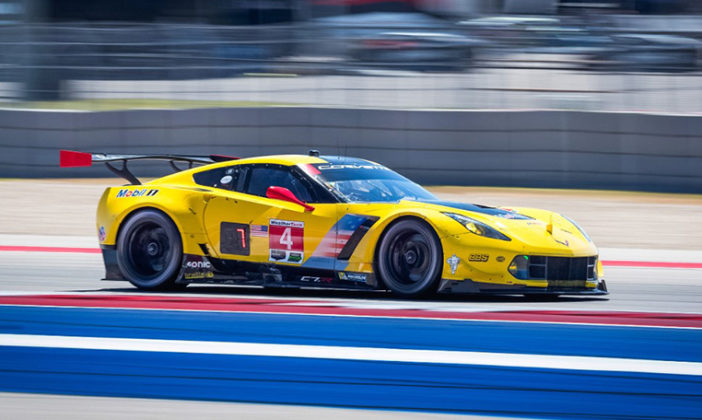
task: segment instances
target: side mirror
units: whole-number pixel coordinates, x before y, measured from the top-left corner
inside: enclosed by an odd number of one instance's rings
[[[315,208],[297,198],[289,189],[282,187],[272,186],[267,189],[266,196],[267,198],[281,200],[291,202],[299,205],[305,208],[306,211],[313,211]]]

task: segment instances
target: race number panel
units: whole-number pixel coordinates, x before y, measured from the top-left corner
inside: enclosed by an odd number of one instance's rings
[[[301,264],[304,259],[304,222],[270,219],[269,224],[269,260],[275,262],[283,262]]]
[[[225,254],[229,254],[249,256],[250,254],[250,229],[248,224],[233,223],[227,222],[222,222],[220,228],[220,251]]]

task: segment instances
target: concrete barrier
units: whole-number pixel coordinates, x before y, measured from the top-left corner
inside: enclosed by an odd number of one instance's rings
[[[304,153],[313,147],[325,154],[340,154],[372,159],[395,169],[420,183],[429,184],[624,189],[702,193],[702,117],[689,116],[567,111],[443,111],[307,108],[217,108],[188,110],[148,110],[93,112],[0,111],[0,177],[81,177],[110,175],[103,167],[68,169],[58,168],[58,149],[100,152],[137,153],[229,154],[243,156],[286,153]],[[153,176],[169,172],[167,163],[133,163],[137,175]]]

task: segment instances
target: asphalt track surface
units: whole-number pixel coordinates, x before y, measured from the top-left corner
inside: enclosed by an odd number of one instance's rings
[[[418,412],[398,412],[357,409],[353,410],[324,407],[266,404],[255,404],[185,400],[171,400],[128,398],[72,396],[40,394],[0,393],[0,413],[6,419],[22,419],[33,418],[40,419],[73,420],[93,419],[112,420],[128,418],[145,419],[188,419],[228,420],[235,419],[258,420],[283,419],[327,419],[348,420],[361,418],[365,420],[445,420],[458,419],[458,415]],[[460,420],[469,419],[489,419],[485,416],[460,416]]]
[[[445,296],[418,301],[408,301],[395,298],[385,292],[358,292],[352,291],[269,289],[208,285],[190,285],[186,295],[240,297],[283,297],[343,300],[371,305],[424,308],[446,310],[457,307],[475,310],[515,310],[532,309],[622,311],[702,313],[702,268],[692,268],[606,266],[605,271],[610,294],[607,298],[589,297],[563,297],[554,301],[527,300],[519,296],[493,297],[469,296]],[[100,254],[83,252],[38,252],[0,251],[0,282],[3,291],[16,293],[25,292],[37,293],[52,292],[98,292],[140,294],[129,283],[100,281],[105,272]]]
[[[72,235],[91,235],[94,200],[100,185],[59,183],[43,195],[47,206],[32,206],[42,185],[30,182],[3,183],[19,200],[8,201],[0,225],[0,393],[0,418],[225,418],[305,419],[310,418],[448,418],[459,416],[538,418],[702,418],[702,243],[699,235],[700,201],[697,197],[530,192],[512,193],[514,202],[556,209],[583,221],[599,245],[611,294],[607,297],[565,297],[555,300],[526,299],[522,297],[445,296],[416,300],[397,299],[386,293],[319,290],[276,290],[223,286],[190,286],[185,293],[161,294],[141,293],[125,282],[102,282],[103,268],[95,238]],[[485,201],[504,202],[505,192],[474,190]],[[659,214],[668,214],[676,224],[650,223]],[[594,200],[597,210],[579,210]],[[466,194],[446,188],[443,195]]]
[[[639,254],[666,256],[662,262],[630,261],[605,268],[611,295],[605,298],[564,297],[551,302],[515,297],[442,296],[421,300],[399,300],[385,293],[318,290],[270,290],[224,286],[190,286],[186,293],[168,294],[141,293],[124,282],[100,282],[103,268],[100,255],[84,241],[58,240],[48,248],[26,246],[31,236],[8,241],[16,245],[0,248],[0,391],[6,392],[0,414],[8,418],[40,418],[47,409],[66,419],[78,411],[89,418],[111,413],[126,416],[144,406],[144,417],[164,418],[182,405],[181,416],[196,409],[203,417],[225,416],[227,412],[245,418],[307,418],[313,416],[348,418],[402,418],[453,415],[532,418],[700,418],[702,414],[702,271],[697,261],[674,261],[676,254],[687,258],[698,254],[652,252]],[[609,249],[609,255],[626,261],[632,255]],[[19,408],[31,401],[30,409]]]

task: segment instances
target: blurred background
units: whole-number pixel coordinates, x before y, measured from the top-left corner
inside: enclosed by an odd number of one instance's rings
[[[57,168],[58,149],[131,153],[218,153],[243,156],[277,153],[304,153],[310,149],[377,160],[424,184],[645,190],[702,193],[702,2],[690,0],[377,0],[93,0],[0,0],[0,177],[105,176],[104,168],[68,170]],[[163,175],[147,166],[143,175]]]
[[[394,413],[390,410],[428,410],[537,418],[700,418],[702,385],[702,0],[0,0],[0,269],[0,392],[0,418],[78,419],[142,417],[192,418],[183,399],[280,403],[286,406],[233,406],[191,401],[196,418],[306,419],[310,418],[425,419],[429,413]],[[126,284],[98,281],[105,273],[96,238],[95,205],[104,189],[124,182],[103,168],[59,168],[60,149],[99,153],[257,156],[318,150],[324,155],[342,154],[377,161],[424,185],[442,199],[497,206],[546,208],[573,217],[594,238],[606,271],[610,299],[581,297],[552,300],[472,296],[410,302],[377,294],[191,286],[187,296],[144,296]],[[44,347],[18,347],[4,336],[26,334],[197,340],[265,343],[371,347],[513,353],[511,364],[467,369],[425,364],[415,367],[370,358],[365,364],[321,362],[317,365],[268,357],[257,361],[202,354],[90,350],[84,340],[73,350],[41,337]],[[203,312],[52,307],[56,301],[37,299],[34,292],[66,296],[63,305],[131,307],[137,300],[174,303],[180,299],[201,305],[233,305],[254,312],[268,304],[276,314]],[[612,357],[611,366],[641,364],[629,372],[606,373],[577,360],[584,370],[532,369],[518,363],[545,356]],[[421,319],[414,325],[406,314],[498,314],[485,323]],[[158,177],[172,171],[167,162],[130,164],[138,177]],[[329,317],[355,310],[401,311],[377,321],[362,317]],[[331,406],[379,409],[376,413],[325,411],[290,404],[327,404]],[[165,398],[169,401],[84,399],[69,394]],[[654,363],[681,364],[688,375],[662,375]],[[286,317],[283,306],[308,305],[304,317]],[[532,322],[548,312],[555,325]],[[528,323],[504,323],[509,312]]]
[[[702,24],[702,2],[691,0],[158,0],[152,1],[0,0],[0,98],[7,107],[98,109],[156,107],[303,105],[362,107],[483,109],[563,109],[682,113],[702,113],[702,81],[700,77]]]

